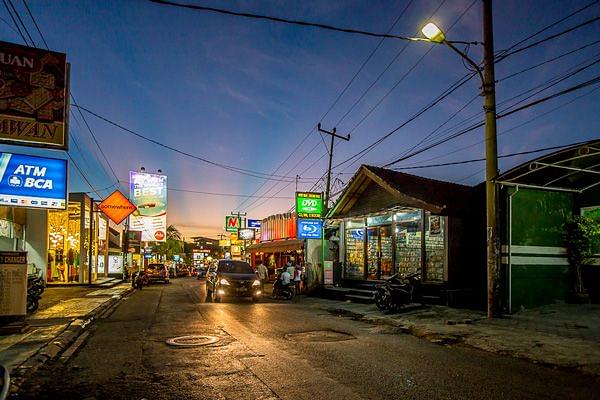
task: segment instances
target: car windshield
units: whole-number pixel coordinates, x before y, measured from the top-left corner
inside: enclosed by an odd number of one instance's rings
[[[224,273],[250,274],[255,273],[251,267],[248,263],[241,261],[237,261],[220,261],[218,267],[218,271]]]

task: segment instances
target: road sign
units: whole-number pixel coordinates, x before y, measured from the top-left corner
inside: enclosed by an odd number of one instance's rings
[[[117,224],[119,224],[129,216],[133,212],[136,210],[136,206],[131,203],[118,189],[99,204],[99,209],[105,213],[111,220]]]
[[[319,219],[298,219],[297,236],[300,239],[322,239],[322,234],[323,222]]]
[[[229,232],[237,232],[241,227],[241,218],[237,216],[229,215],[225,217],[225,230]]]
[[[296,192],[296,210],[298,218],[321,218],[322,214],[323,204],[322,195],[321,193],[307,192]]]

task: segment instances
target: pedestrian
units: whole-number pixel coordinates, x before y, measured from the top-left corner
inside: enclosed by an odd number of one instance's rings
[[[296,293],[297,295],[301,293],[301,282],[302,272],[302,268],[298,263],[295,268],[293,277],[295,288]]]
[[[293,278],[294,274],[295,269],[294,266],[292,264],[291,260],[288,260],[286,264],[286,269],[291,278],[292,276]]]
[[[257,271],[258,277],[260,281],[261,292],[265,293],[264,292],[264,285],[267,279],[268,275],[268,270],[266,266],[264,265],[262,260],[261,259],[259,263],[257,266]]]

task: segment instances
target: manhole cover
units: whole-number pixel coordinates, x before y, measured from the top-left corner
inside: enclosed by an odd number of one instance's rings
[[[173,346],[185,347],[202,346],[213,344],[219,341],[219,337],[204,335],[187,335],[166,340],[166,344]]]
[[[329,330],[321,330],[317,331],[312,331],[296,333],[288,334],[284,335],[286,339],[292,341],[315,342],[332,342],[349,340],[356,339],[355,337],[347,333]]]

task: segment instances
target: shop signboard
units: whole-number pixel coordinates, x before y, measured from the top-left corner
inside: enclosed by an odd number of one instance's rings
[[[231,241],[226,239],[223,239],[219,240],[219,246],[222,247],[227,247],[231,245]]]
[[[41,147],[64,150],[68,149],[67,121],[68,103],[69,94],[68,89],[68,71],[65,54],[0,41],[0,75],[2,82],[0,86],[0,142],[6,144]]]
[[[247,221],[247,227],[249,228],[256,229],[260,229],[261,227],[261,220],[249,219]]]
[[[296,213],[299,218],[321,218],[322,214],[323,204],[322,195],[321,193],[307,192],[296,192]]]
[[[319,219],[298,219],[297,235],[299,239],[322,239],[323,221]]]
[[[358,240],[363,240],[364,238],[364,230],[363,228],[359,228],[357,229],[352,229],[351,232],[352,238]]]
[[[225,217],[225,230],[228,232],[237,232],[241,227],[241,219],[239,216],[229,215]]]
[[[109,255],[108,260],[108,273],[111,274],[120,274],[123,272],[122,267],[122,258],[121,256],[113,255]]]
[[[147,241],[166,242],[167,214],[167,176],[155,174],[142,173],[130,171],[130,200],[137,209],[130,215],[130,227],[134,230],[138,230],[142,231],[142,241]]]
[[[66,209],[67,199],[67,160],[9,153],[0,153],[0,205],[49,209]]]
[[[254,240],[255,236],[255,230],[250,228],[246,228],[244,229],[240,229],[238,232],[238,236],[240,240]]]
[[[334,276],[333,271],[333,261],[324,261],[324,284],[327,285],[333,285],[334,281],[333,276]]]
[[[2,251],[0,254],[0,316],[22,316],[26,315],[27,277],[27,252],[10,252]]]
[[[132,213],[136,210],[136,206],[129,201],[119,190],[116,190],[99,204],[99,208],[106,215],[116,224],[120,224],[124,220]]]
[[[128,253],[133,253],[137,254],[141,252],[141,242],[142,232],[140,231],[127,231]]]

